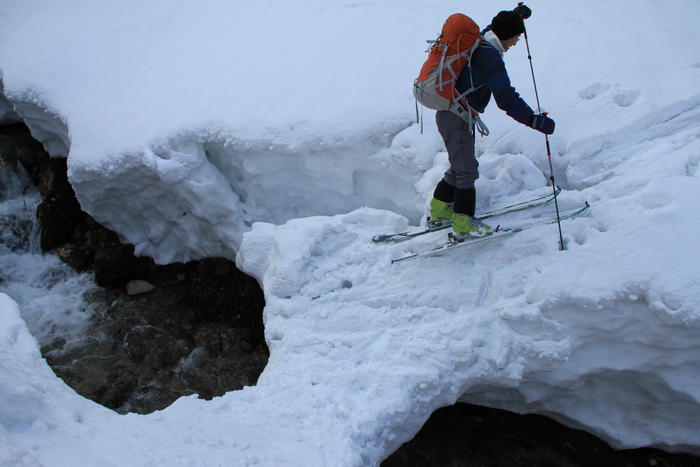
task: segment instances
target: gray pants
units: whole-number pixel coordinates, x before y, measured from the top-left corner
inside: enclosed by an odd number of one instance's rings
[[[479,176],[478,168],[479,164],[475,156],[475,149],[474,126],[469,124],[450,111],[437,111],[436,116],[437,128],[443,139],[449,156],[450,168],[444,173],[444,180],[451,185],[459,189],[473,189],[475,182]]]

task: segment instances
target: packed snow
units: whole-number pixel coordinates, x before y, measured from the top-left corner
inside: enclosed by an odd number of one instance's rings
[[[392,259],[441,243],[444,232],[397,244],[373,244],[372,236],[415,228],[423,221],[428,201],[448,162],[430,110],[423,110],[420,125],[410,87],[425,57],[426,39],[434,39],[447,15],[462,11],[485,27],[496,13],[515,4],[404,1],[342,2],[34,1],[9,0],[0,4],[0,67],[4,97],[0,102],[0,121],[23,120],[53,157],[68,157],[69,177],[84,210],[161,264],[217,256],[235,259],[240,268],[258,279],[266,294],[265,333],[271,356],[258,384],[205,402],[191,395],[152,415],[119,415],[78,395],[54,375],[39,353],[39,341],[61,335],[77,346],[90,312],[81,296],[95,286],[88,274],[78,274],[33,247],[13,248],[4,233],[0,255],[0,465],[267,465],[374,466],[415,434],[434,410],[459,400],[526,413],[542,413],[595,434],[618,448],[649,446],[700,454],[700,215],[695,202],[700,196],[700,36],[696,25],[700,4],[692,0],[665,2],[532,0],[528,36],[541,106],[558,124],[551,141],[554,178],[563,191],[557,203],[563,212],[591,203],[587,216],[561,224],[566,250],[559,251],[556,223],[405,264],[391,264]],[[481,177],[477,183],[477,213],[552,192],[544,136],[509,119],[492,104],[483,117],[492,135],[477,140]],[[537,108],[524,39],[504,56],[514,85],[532,107]],[[2,197],[2,216],[33,209],[38,195],[13,189]],[[553,203],[494,220],[502,225],[555,215]]]

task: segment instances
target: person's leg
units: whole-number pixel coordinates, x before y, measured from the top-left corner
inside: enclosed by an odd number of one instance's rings
[[[435,116],[438,129],[443,139],[449,157],[450,167],[444,174],[445,181],[458,189],[465,189],[474,188],[474,183],[479,176],[478,168],[479,164],[475,156],[475,143],[473,131],[469,124],[453,113],[448,111],[438,111]]]
[[[436,122],[440,133],[443,138],[449,156],[450,168],[445,172],[444,181],[454,186],[453,231],[459,235],[468,235],[481,236],[490,233],[491,228],[477,220],[475,216],[476,194],[474,185],[479,176],[478,167],[478,162],[475,156],[475,143],[473,127],[456,115],[448,111],[436,112]]]
[[[433,197],[430,203],[430,215],[429,223],[436,224],[446,220],[451,221],[454,214],[452,205],[453,205],[455,194],[455,187],[451,185],[443,179],[442,179],[434,190]]]
[[[438,184],[435,189],[433,194],[433,198],[446,203],[453,203],[455,196],[455,186],[450,184],[443,178]]]
[[[455,190],[454,205],[454,212],[466,215],[474,218],[476,201],[476,195],[475,188],[462,189],[458,188]]]

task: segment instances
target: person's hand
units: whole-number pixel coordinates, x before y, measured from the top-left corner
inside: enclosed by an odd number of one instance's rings
[[[555,122],[545,114],[533,114],[529,121],[528,126],[545,134],[549,135],[553,133],[555,128]]]

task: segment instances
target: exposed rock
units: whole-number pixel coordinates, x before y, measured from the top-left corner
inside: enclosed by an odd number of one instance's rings
[[[42,348],[42,352],[54,371],[79,393],[120,413],[135,412],[145,414],[164,408],[181,396],[195,394],[207,399],[254,384],[267,363],[269,354],[263,338],[262,313],[264,299],[256,281],[232,267],[222,267],[223,260],[206,260],[157,268],[148,279],[156,288],[147,294],[128,296],[124,288],[98,290],[87,297],[95,309],[90,336],[77,349],[60,342]],[[236,285],[236,294],[215,294],[208,287],[219,281]]]
[[[142,279],[146,278],[153,263],[149,258],[134,256],[134,245],[114,244],[116,245],[106,246],[101,248],[95,253],[94,260],[94,265],[95,281],[99,286],[113,288],[117,288],[124,287],[130,280]]]
[[[29,174],[34,186],[39,186],[41,177],[40,173],[44,165],[49,163],[49,155],[44,150],[42,144],[32,138],[31,134],[27,126],[22,123],[15,123],[7,125],[0,125],[0,152],[3,162],[11,165],[22,164]]]
[[[153,291],[155,288],[153,285],[145,281],[139,280],[133,280],[128,283],[126,287],[127,293],[130,295],[137,295]]]
[[[537,415],[521,415],[506,411],[459,403],[452,406],[442,408],[433,413],[420,432],[410,441],[406,443],[382,463],[380,467],[446,466],[459,467],[513,467],[517,466],[580,467],[599,467],[604,466],[625,467],[648,466],[681,467],[700,467],[700,458],[686,454],[675,454],[651,448],[617,451],[590,433],[566,427],[545,416]]]
[[[75,226],[86,216],[83,212],[67,179],[67,168],[65,159],[50,159],[42,174],[40,189],[44,200],[37,209],[37,218],[41,226],[41,246],[43,251],[47,251],[70,242]]]
[[[56,253],[61,260],[72,267],[78,270],[84,269],[88,266],[87,258],[83,251],[75,248],[66,247],[56,248]]]

